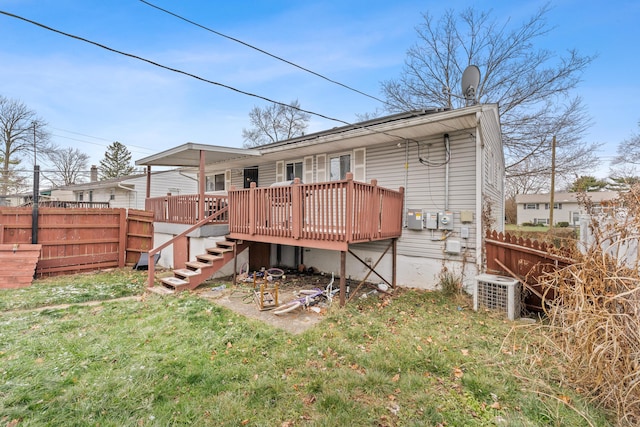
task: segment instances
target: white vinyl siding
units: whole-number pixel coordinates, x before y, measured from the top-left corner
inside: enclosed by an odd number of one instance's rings
[[[398,148],[397,142],[366,148],[366,168],[368,177],[377,179],[378,185],[395,190],[405,186],[405,170],[406,172],[405,207],[411,209],[422,209],[426,212],[436,212],[445,210],[445,166],[428,167],[418,162],[418,149],[415,142],[409,143],[408,169],[405,169],[405,155],[406,143],[402,142]],[[448,209],[454,213],[454,235],[449,238],[460,240],[459,232],[461,225],[460,212],[464,210],[475,212],[477,198],[475,181],[476,173],[475,163],[476,149],[474,141],[467,132],[450,135],[451,160],[449,166],[449,192]],[[421,231],[404,229],[402,237],[398,242],[398,255],[442,259],[445,241],[432,238],[431,231],[425,229]],[[420,141],[420,156],[424,158],[428,155],[429,160],[436,164],[445,162],[445,154],[443,136]],[[475,253],[477,220],[474,216],[474,222],[463,225],[469,228],[469,237],[464,244],[469,248],[466,260],[473,261]],[[358,245],[363,248],[381,248],[389,242],[381,242]],[[462,255],[448,255],[450,259],[461,259]],[[436,237],[440,236],[441,231],[436,231]],[[431,144],[427,153],[427,144]]]
[[[479,126],[482,132],[477,132],[476,129],[471,130],[475,136],[471,139],[473,143],[480,143],[482,154],[482,160],[478,167],[482,167],[482,173],[480,176],[484,178],[482,184],[482,202],[485,207],[490,207],[493,221],[490,227],[494,230],[501,231],[504,229],[504,217],[502,214],[504,211],[504,156],[502,151],[501,134],[499,123],[497,116],[497,112],[488,111],[480,116],[480,121]],[[479,142],[477,138],[483,138]]]

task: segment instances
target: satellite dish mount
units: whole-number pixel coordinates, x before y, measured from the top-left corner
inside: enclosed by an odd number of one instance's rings
[[[473,105],[477,104],[476,94],[480,81],[480,72],[479,68],[475,65],[469,65],[464,71],[462,77],[461,83],[462,91],[462,95],[466,102],[466,106]]]

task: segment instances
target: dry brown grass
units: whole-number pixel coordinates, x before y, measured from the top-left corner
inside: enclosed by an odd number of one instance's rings
[[[575,264],[545,276],[543,285],[555,293],[556,299],[550,303],[547,313],[549,320],[547,331],[548,340],[541,351],[560,354],[565,363],[560,368],[562,376],[579,391],[589,396],[596,402],[615,412],[619,425],[640,425],[640,278],[637,259],[638,251],[634,249],[636,257],[624,263],[621,242],[637,245],[640,228],[640,186],[621,196],[620,202],[625,209],[617,212],[616,222],[605,216],[592,220],[593,244],[580,256]],[[586,197],[583,202],[588,205],[590,201]]]

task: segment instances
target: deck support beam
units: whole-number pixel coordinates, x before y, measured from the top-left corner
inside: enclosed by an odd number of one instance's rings
[[[391,243],[387,247],[383,253],[380,256],[373,266],[371,266],[357,255],[350,250],[349,249],[349,253],[361,263],[369,270],[365,276],[360,282],[356,288],[354,293],[358,291],[362,285],[366,282],[372,272],[392,288],[395,288],[396,277],[395,262],[396,264],[395,255],[395,240],[397,239],[392,239]],[[392,275],[391,283],[375,270],[378,265],[384,256],[386,255],[390,248],[393,248]],[[380,292],[385,293],[389,293],[381,290],[376,287]]]
[[[346,257],[347,251],[340,251],[340,275],[339,273],[340,279],[340,307],[344,307],[346,300]]]

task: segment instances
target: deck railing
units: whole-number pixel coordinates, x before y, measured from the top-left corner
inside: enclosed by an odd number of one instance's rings
[[[256,187],[253,183],[250,189],[232,189],[229,193],[229,234],[267,238],[271,238],[275,241],[282,239],[295,239],[349,243],[355,243],[388,238],[399,237],[402,231],[402,211],[404,192],[402,188],[398,191],[378,187],[375,179],[369,184],[354,181],[349,173],[347,179],[339,181],[310,184],[300,184],[298,179],[288,186]]]
[[[163,222],[192,225],[203,219],[198,217],[200,198],[196,193],[190,195],[179,195],[175,196],[169,195],[161,197],[149,198],[145,200],[145,209],[154,212],[154,222]],[[205,218],[212,215],[228,205],[228,200],[227,196],[213,195],[205,194],[204,199],[204,206]],[[213,223],[228,223],[228,215],[217,216]]]

